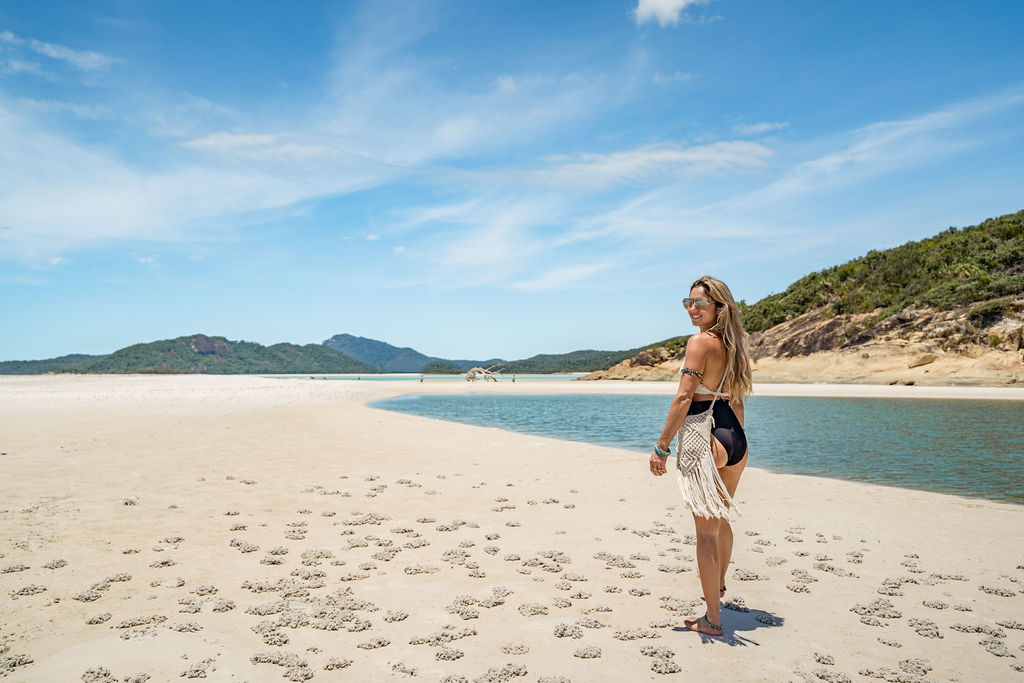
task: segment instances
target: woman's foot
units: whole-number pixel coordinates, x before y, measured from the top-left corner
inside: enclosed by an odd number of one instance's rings
[[[689,630],[711,636],[723,636],[722,624],[718,625],[714,624],[707,619],[707,615],[694,620],[688,619],[684,622]]]

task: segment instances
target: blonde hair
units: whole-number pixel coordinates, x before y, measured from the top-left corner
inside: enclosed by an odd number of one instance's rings
[[[717,305],[717,317],[715,325],[710,329],[720,335],[726,348],[726,365],[725,380],[729,388],[730,396],[742,400],[752,392],[752,363],[750,358],[748,336],[742,325],[741,315],[730,290],[725,283],[708,275],[699,277],[690,288],[702,287]]]

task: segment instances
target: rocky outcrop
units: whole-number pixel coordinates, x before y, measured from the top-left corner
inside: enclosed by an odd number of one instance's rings
[[[672,378],[678,371],[682,364],[684,353],[682,348],[676,353],[666,347],[662,346],[643,350],[633,357],[623,361],[608,369],[592,373],[580,379],[588,379],[666,380]]]
[[[224,356],[232,354],[233,350],[230,344],[226,340],[212,338],[201,334],[194,337],[190,343],[192,350],[201,355],[213,355]]]
[[[791,358],[823,351],[835,351],[877,344],[903,345],[910,344],[924,344],[939,350],[975,357],[994,349],[1009,352],[1020,352],[1024,347],[1024,298],[995,318],[987,320],[980,314],[987,302],[951,311],[937,311],[933,309],[906,309],[878,320],[882,312],[830,315],[827,308],[816,309],[780,324],[766,331],[752,334],[750,339],[752,356],[756,359],[767,357]]]

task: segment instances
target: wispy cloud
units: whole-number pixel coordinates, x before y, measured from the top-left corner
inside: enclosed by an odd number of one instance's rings
[[[707,4],[711,0],[639,0],[635,12],[636,24],[641,25],[648,22],[657,21],[660,26],[664,27],[678,24],[684,16],[684,11],[689,7]]]
[[[550,158],[558,164],[551,170],[537,173],[550,184],[578,187],[600,188],[615,184],[646,184],[668,181],[679,177],[705,175],[763,167],[766,160],[772,153],[770,149],[758,143],[742,141],[724,141],[709,144],[687,147],[670,143],[653,144],[626,151],[603,154],[584,154],[574,159]]]
[[[19,47],[23,46],[40,55],[64,62],[76,70],[88,72],[103,70],[108,68],[119,60],[90,50],[77,50],[63,45],[46,42],[31,38],[22,38],[8,30],[0,32],[0,43]]]
[[[48,100],[39,100],[27,98],[18,98],[16,101],[18,106],[24,110],[32,110],[50,113],[68,113],[78,118],[86,120],[93,120],[116,119],[117,115],[113,110],[106,106],[89,105],[66,101]]]
[[[972,125],[979,119],[1014,109],[1024,108],[1024,87],[1018,86],[993,95],[959,103],[910,119],[878,122],[841,134],[826,142],[832,148],[815,157],[797,162],[779,179],[758,191],[757,196],[770,196],[777,199],[790,198],[797,194],[819,192],[861,181],[899,169],[922,164],[934,159],[945,157],[981,143],[986,137]]]
[[[485,195],[475,196],[469,201],[419,207],[400,211],[388,229],[389,233],[402,234],[404,239],[418,242],[415,254],[423,271],[412,280],[442,289],[456,289],[486,285],[506,286],[513,282],[529,280],[570,242],[580,239],[564,228],[571,220],[575,198],[564,193],[515,190],[507,188]]]
[[[330,144],[324,136],[287,133],[238,133],[219,131],[203,137],[189,140],[183,143],[184,147],[213,154],[224,159],[235,161],[271,163],[277,165],[311,162],[324,165],[335,165],[355,161],[360,164],[369,164],[372,160],[348,152],[343,148]]]
[[[429,3],[416,3],[414,10],[406,3],[369,3],[361,14],[358,30],[348,30],[339,39],[339,49],[329,76],[325,101],[316,108],[306,126],[341,141],[349,151],[396,165],[415,166],[470,157],[484,157],[495,151],[513,148],[563,127],[569,128],[580,116],[601,107],[615,92],[600,74],[581,73],[552,64],[544,71],[525,73],[500,73],[485,81],[472,76],[460,81],[448,64],[411,57],[416,46],[439,21]]]
[[[405,74],[395,74],[393,68],[382,66],[368,95],[360,97],[358,102],[345,102],[323,109],[316,125],[326,135],[344,141],[351,152],[396,165],[415,166],[460,158],[485,155],[531,141],[561,126],[567,127],[582,114],[599,105],[607,95],[602,84],[575,74],[534,78],[505,76],[503,86],[479,90],[451,91],[442,99],[437,96],[438,86],[426,72],[409,84]],[[353,86],[345,85],[343,90],[350,91]]]
[[[193,163],[152,171],[124,161],[111,152],[77,143],[65,135],[49,129],[19,113],[16,104],[0,100],[0,213],[12,229],[0,232],[0,251],[4,256],[35,259],[47,253],[118,240],[143,239],[161,241],[191,240],[232,230],[245,215],[247,222],[260,221],[260,213],[285,208],[318,196],[363,186],[371,182],[366,175],[321,176],[296,172],[294,166],[233,166],[196,159]]]
[[[744,137],[754,136],[769,132],[780,130],[785,128],[790,124],[783,122],[763,122],[755,124],[740,124],[733,126],[732,130],[738,135]]]
[[[832,245],[840,234],[854,234],[835,225],[832,230],[822,230],[818,222],[807,223],[799,218],[807,205],[832,197],[848,195],[851,188],[886,176],[898,170],[930,164],[988,141],[978,133],[980,121],[1024,107],[1024,88],[1014,88],[995,95],[960,103],[904,121],[880,122],[805,144],[802,149],[808,156],[792,158],[802,150],[788,150],[787,159],[775,159],[775,179],[753,185],[753,189],[727,191],[722,197],[709,199],[688,191],[679,181],[653,187],[579,221],[573,228],[585,234],[657,243],[661,249],[671,249],[675,245],[691,244],[693,240],[741,240],[748,254],[754,249],[762,257],[790,258]]]
[[[510,289],[525,291],[542,291],[561,290],[583,286],[597,275],[609,269],[611,264],[602,263],[598,264],[584,264],[556,267],[546,271],[535,277],[511,283]]]
[[[111,57],[87,50],[77,50],[61,45],[48,43],[33,39],[29,43],[32,50],[42,55],[55,59],[64,61],[74,68],[83,71],[94,71],[106,69],[118,60]]]
[[[428,8],[398,12],[370,2],[362,14],[363,29],[354,42],[347,31],[323,101],[283,126],[260,127],[259,117],[243,117],[227,107],[199,98],[186,98],[188,107],[162,107],[151,133],[174,143],[185,154],[172,154],[175,164],[150,168],[123,160],[115,150],[79,143],[61,128],[48,126],[33,115],[41,110],[64,112],[83,118],[103,116],[102,109],[70,102],[0,101],[0,158],[8,172],[0,169],[0,180],[10,180],[0,191],[0,207],[15,229],[1,236],[9,248],[4,251],[26,254],[123,239],[184,240],[200,237],[214,220],[222,230],[247,219],[314,199],[382,186],[411,178],[429,182],[449,172],[441,166],[449,160],[477,159],[496,149],[512,147],[575,121],[606,97],[607,84],[578,74],[504,74],[485,87],[441,85],[430,63],[408,58],[406,51],[436,23]],[[18,37],[7,31],[1,40],[36,49],[84,68],[100,68],[113,60]],[[146,112],[132,112],[136,120],[146,120]],[[229,128],[216,126],[216,122],[234,124]]]
[[[975,134],[977,120],[1024,105],[1023,93],[1012,89],[997,96],[961,103],[905,121],[881,122],[795,147],[788,145],[783,159],[767,144],[738,140],[688,147],[666,143],[617,152],[539,159],[535,168],[502,189],[489,185],[488,194],[472,196],[461,202],[422,207],[415,216],[405,216],[401,222],[406,231],[418,223],[431,226],[429,254],[448,287],[472,286],[487,282],[521,290],[570,288],[597,278],[603,283],[687,245],[737,240],[759,254],[787,258],[832,244],[836,235],[795,219],[803,206],[849,186],[881,177],[899,168],[925,164],[982,142]],[[564,265],[580,247],[599,255],[616,253],[615,264],[599,271],[576,265]],[[719,174],[729,180],[712,196],[692,188],[692,180]],[[613,196],[594,203],[592,190],[620,186]],[[735,182],[740,175],[750,176],[747,183]],[[625,248],[634,252],[630,258],[621,257]]]
[[[654,75],[652,80],[655,85],[664,86],[680,83],[685,83],[694,79],[694,74],[683,72],[677,70],[669,74],[659,73]]]
[[[44,78],[51,81],[53,77],[38,63],[15,58],[0,58],[0,74],[15,75],[22,73],[29,74]]]

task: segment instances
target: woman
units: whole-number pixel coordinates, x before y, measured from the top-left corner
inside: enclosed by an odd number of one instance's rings
[[[720,476],[730,496],[734,496],[739,480],[747,461],[747,447],[743,424],[743,399],[751,393],[751,366],[747,337],[740,319],[740,314],[729,288],[717,278],[703,276],[693,283],[688,297],[683,302],[694,325],[700,328],[700,333],[689,337],[678,389],[668,413],[665,426],[650,458],[650,471],[656,476],[665,475],[670,443],[682,425],[686,414],[698,414],[709,410],[717,394],[713,409],[712,453]],[[726,591],[725,578],[733,548],[733,533],[728,519],[708,518],[694,515],[698,571],[707,608],[706,614],[698,619],[687,619],[685,623],[690,630],[713,636],[722,636],[721,599]],[[707,387],[720,387],[718,392]]]

